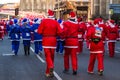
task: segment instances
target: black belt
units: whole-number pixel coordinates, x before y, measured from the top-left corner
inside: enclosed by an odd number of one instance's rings
[[[117,32],[110,32],[111,34],[115,34]]]
[[[43,37],[56,37],[56,35],[43,35]]]
[[[68,36],[70,37],[65,37],[68,38],[78,38],[78,36]]]
[[[91,38],[92,42],[97,43],[101,41],[101,39],[99,38],[92,38],[92,40]]]

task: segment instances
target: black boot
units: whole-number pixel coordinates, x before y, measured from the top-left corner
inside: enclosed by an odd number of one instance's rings
[[[65,69],[64,68],[63,73],[68,74],[69,72],[69,70],[68,69]]]
[[[28,55],[30,55],[30,46],[27,46],[28,51]]]
[[[50,68],[50,77],[54,77],[53,70],[53,68]]]
[[[77,75],[77,71],[73,70],[73,75]]]
[[[99,70],[101,71],[98,71],[98,73],[101,77],[103,74],[103,70]]]
[[[27,56],[27,46],[24,46],[24,55]]]

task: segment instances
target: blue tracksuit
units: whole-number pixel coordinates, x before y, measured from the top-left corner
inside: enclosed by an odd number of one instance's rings
[[[37,31],[38,28],[40,24],[35,23],[34,25],[33,23],[32,29],[34,33],[34,39],[35,49],[35,53],[38,54],[40,49],[41,52],[42,50],[42,35],[38,34]]]
[[[26,25],[22,25],[21,28],[22,35],[23,43],[24,46],[30,46],[31,36],[31,30],[32,32],[31,27],[29,24],[24,24]]]
[[[59,36],[57,36],[57,45],[56,52],[60,52],[61,55],[63,52],[64,47],[63,46],[63,42]],[[61,18],[60,20],[59,18],[58,23],[60,23],[61,25],[62,22]]]
[[[15,54],[16,55],[17,55],[19,47],[20,41],[20,26],[17,24],[15,24],[11,26],[10,30],[10,34],[9,35],[12,42],[12,50]]]
[[[24,51],[26,56],[29,55],[30,55],[30,46],[31,42],[30,44],[31,38],[31,30],[32,32],[31,27],[28,23],[24,23],[21,27],[22,36],[24,48]]]

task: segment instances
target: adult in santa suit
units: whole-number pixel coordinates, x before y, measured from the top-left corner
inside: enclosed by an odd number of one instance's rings
[[[92,23],[93,22],[87,22],[86,24],[87,30],[86,28],[85,36],[87,36],[86,35],[88,31],[91,27],[94,27]],[[85,37],[86,45],[89,50],[89,40],[86,39],[87,38]]]
[[[88,31],[86,35],[86,39],[89,40],[90,40],[89,47],[90,45],[90,58],[88,68],[88,73],[93,74],[91,73],[95,73],[93,71],[96,58],[97,58],[98,62],[98,71],[99,75],[103,75],[104,65],[103,61],[104,59],[104,53],[103,55],[104,51],[104,44],[103,40],[104,42],[103,38],[105,37],[103,32],[104,30],[103,31],[104,28],[99,26],[99,21],[100,20],[96,19],[94,21],[94,27],[91,27]]]
[[[108,21],[107,32],[107,37],[108,43],[109,55],[110,57],[114,57],[115,51],[115,43],[118,38],[119,38],[118,28],[119,27],[115,25],[114,20],[110,20]]]
[[[19,24],[18,23],[19,21],[17,18],[13,19],[13,23],[15,24],[11,25],[10,34],[9,34],[12,44],[12,51],[16,56],[18,53],[20,42],[20,33],[21,33]],[[12,24],[12,22],[9,23]]]
[[[107,31],[107,27],[102,18],[97,18],[97,19],[99,22],[99,26],[103,28],[103,32],[104,38],[103,36],[104,45],[105,43]]]
[[[73,74],[74,75],[78,74],[77,73],[78,64],[77,61],[77,57],[78,43],[78,38],[79,26],[77,21],[76,20],[76,14],[74,12],[70,12],[70,19],[64,22],[63,23],[64,28],[63,26],[64,30],[65,41],[64,48],[65,46],[64,60],[64,71],[62,72],[67,73],[68,73],[69,69],[69,58],[71,57],[72,66]]]
[[[83,47],[84,35],[87,28],[85,23],[83,21],[82,23],[82,18],[78,18],[78,22],[79,26],[80,30],[79,28],[78,39],[79,42],[78,47],[78,53],[82,53]]]
[[[4,34],[4,27],[0,22],[0,39],[3,40]]]
[[[54,76],[53,72],[54,66],[54,54],[56,47],[57,39],[56,41],[56,36],[59,36],[62,32],[63,31],[60,26],[58,22],[55,20],[54,16],[54,12],[52,10],[48,10],[48,18],[42,20],[42,21],[39,27],[38,26],[38,31],[37,31],[40,35],[41,33],[43,37],[42,42],[43,47],[45,55],[47,67],[46,68],[46,77],[53,77]]]

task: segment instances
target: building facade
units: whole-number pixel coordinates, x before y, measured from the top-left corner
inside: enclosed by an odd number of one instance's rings
[[[91,4],[90,8],[91,10],[91,17],[101,16],[102,17],[106,19],[108,19],[110,16],[110,5],[114,4],[117,5],[115,4],[120,4],[120,0],[90,0]]]
[[[68,15],[70,11],[75,11],[77,15],[77,17],[81,17],[82,16],[83,17],[84,15],[87,19],[88,15],[90,15],[90,9],[89,8],[90,4],[89,0],[56,0],[55,6],[54,10],[56,11],[56,17],[59,18],[64,18],[65,20],[70,16]]]
[[[102,16],[103,18],[108,19],[110,16],[110,9],[111,11],[110,5],[113,4],[120,4],[120,0],[20,0],[20,10],[23,11],[28,11],[41,13],[42,12],[47,13],[48,9],[50,9],[54,10],[56,14],[56,18],[62,18],[66,19],[70,16],[68,15],[70,11],[75,11],[77,13],[77,17],[85,17],[82,19],[85,19],[89,20],[94,18],[98,16]],[[118,5],[117,7],[119,8]]]
[[[38,12],[45,12],[49,9],[54,9],[54,2],[56,1],[52,0],[20,0],[20,11],[25,11]]]

